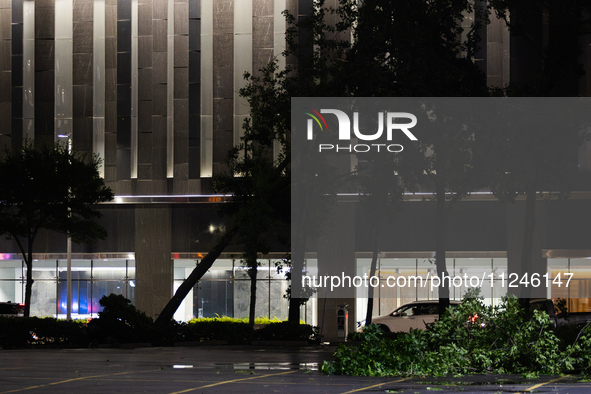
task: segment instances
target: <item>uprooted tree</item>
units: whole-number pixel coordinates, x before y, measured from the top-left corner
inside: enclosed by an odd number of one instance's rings
[[[253,229],[244,225],[244,221],[252,217],[251,215],[257,213],[257,203],[262,211],[266,210],[265,202],[261,202],[258,196],[265,200],[265,196],[257,195],[255,202],[246,195],[243,201],[235,201],[230,208],[236,216],[229,227],[219,239],[214,247],[204,256],[191,273],[183,282],[157,318],[155,322],[157,325],[164,326],[173,319],[174,314],[187,295],[212,266],[223,251],[242,230],[242,242],[248,242],[248,231]],[[271,169],[267,167],[262,171],[271,185],[276,185],[282,182],[281,180],[286,177],[285,172],[289,160],[284,158],[281,162]],[[246,260],[256,268],[256,252],[254,252],[254,259],[255,260]],[[261,228],[260,226],[269,222],[256,224],[256,231]],[[244,257],[250,259],[253,254],[251,253]],[[262,231],[254,235],[262,236]],[[254,209],[253,213],[248,211],[249,208]],[[260,244],[265,244],[262,240]]]

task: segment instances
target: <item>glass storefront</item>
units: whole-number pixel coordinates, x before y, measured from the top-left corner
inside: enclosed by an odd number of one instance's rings
[[[437,273],[433,258],[379,258],[377,264],[376,273],[381,283],[375,289],[373,309],[375,316],[386,314],[405,303],[416,300],[437,299],[439,295],[436,287],[432,291],[428,278]],[[568,299],[567,307],[570,312],[591,312],[591,257],[583,258],[548,258],[547,263],[550,285],[547,289],[546,297],[554,299]],[[480,288],[480,294],[486,304],[497,305],[507,293],[508,266],[506,257],[478,258],[463,257],[445,259],[449,276],[473,278],[484,278],[487,285]],[[410,285],[398,287],[382,286],[388,278],[404,277],[408,279],[413,276],[422,277],[427,282],[425,287]],[[368,289],[364,286],[357,289],[357,301],[356,320],[360,321],[366,318]],[[458,286],[450,287],[450,300],[461,300],[471,286],[466,286],[464,281]],[[357,258],[357,275],[370,274],[371,258]],[[490,278],[493,278],[493,286],[488,285]],[[571,273],[573,277],[566,286]],[[561,251],[568,254],[574,251]],[[503,287],[502,276],[505,280]]]
[[[438,285],[431,286],[434,277],[437,273],[435,262],[433,258],[403,258],[390,257],[386,258],[378,258],[375,276],[380,278],[374,291],[373,315],[378,316],[387,314],[403,304],[417,300],[430,300],[439,298]],[[477,258],[446,258],[447,273],[453,277],[475,277],[480,278],[485,277],[488,283],[489,278],[493,278],[493,285],[481,287],[480,297],[484,297],[485,303],[496,305],[506,293],[506,289],[501,288],[499,276],[507,271],[507,259],[503,257],[497,257]],[[367,312],[368,290],[367,286],[357,287],[357,299],[356,318],[358,322],[364,320]],[[472,286],[464,280],[450,287],[450,300],[461,300]],[[370,275],[371,258],[357,258],[357,276]],[[415,279],[419,284],[422,278],[424,286],[415,285]],[[391,286],[392,283],[403,284],[399,286]]]
[[[548,258],[548,271],[552,279],[548,297],[556,299],[567,299],[568,312],[591,312],[591,300],[590,296],[591,286],[591,258]],[[570,283],[568,281],[570,276]]]
[[[86,319],[96,316],[101,309],[99,301],[103,296],[111,294],[119,294],[135,302],[135,259],[73,259],[71,271],[72,285],[72,306],[71,313],[73,319]],[[34,282],[32,289],[31,308],[31,316],[65,318],[67,311],[67,261],[63,259],[36,259],[33,263],[32,274]],[[18,260],[13,258],[0,262],[0,301],[24,302],[25,292],[26,267],[23,260]]]
[[[247,272],[238,259],[218,259],[215,264],[203,277],[185,299],[174,316],[177,321],[187,321],[195,317],[208,317],[225,316],[241,318],[248,316],[250,296],[250,279]],[[83,319],[96,317],[101,309],[99,301],[104,295],[119,294],[129,299],[135,304],[135,262],[132,252],[125,258],[72,259],[72,319]],[[65,318],[67,311],[67,262],[60,254],[58,259],[48,258],[35,259],[33,266],[33,274],[34,284],[32,289],[31,316]],[[285,278],[285,270],[278,270],[273,259],[261,259],[257,275],[257,293],[256,316],[286,320],[288,313],[288,300],[284,297],[289,283]],[[0,262],[0,302],[24,302],[25,290],[26,268],[24,262],[15,255],[5,254]],[[198,259],[173,259],[174,273],[174,292],[197,265]],[[316,313],[311,301],[302,307],[302,319],[311,322]]]
[[[177,321],[187,321],[196,317],[209,317],[226,316],[240,318],[248,317],[251,285],[247,271],[240,259],[220,258],[190,292],[174,316]],[[95,255],[93,259],[72,258],[72,316],[75,320],[96,317],[101,308],[99,302],[102,296],[114,293],[122,295],[135,303],[135,261],[133,253],[115,256]],[[435,299],[439,296],[437,286],[429,286],[436,269],[433,258],[409,256],[394,257],[395,253],[389,253],[377,261],[376,276],[380,279],[374,294],[374,315],[383,315],[410,301]],[[591,257],[567,258],[547,257],[548,273],[552,279],[561,274],[563,281],[553,281],[547,291],[547,298],[567,299],[570,312],[591,312]],[[66,318],[67,267],[62,255],[55,255],[59,258],[48,258],[34,260],[31,315]],[[482,286],[480,294],[487,304],[497,305],[508,289],[501,286],[499,277],[508,273],[506,257],[477,257],[479,253],[463,252],[462,257],[447,258],[447,269],[450,276],[463,277],[493,278],[493,286]],[[287,319],[289,303],[285,296],[289,283],[285,277],[285,268],[278,270],[275,264],[281,259],[260,259],[257,277],[256,317]],[[0,301],[24,302],[26,269],[18,255],[0,253]],[[174,258],[174,292],[193,270],[200,259],[188,258]],[[368,291],[366,286],[357,287],[356,321],[364,320],[367,308]],[[301,307],[302,321],[317,325],[317,297],[315,296]],[[426,286],[414,286],[408,280],[405,286],[380,286],[390,279],[408,279],[412,277],[424,278]],[[371,258],[357,256],[357,275],[370,274]],[[464,284],[450,287],[450,299],[461,300],[470,287]],[[309,276],[318,275],[318,260],[308,257],[305,269]],[[570,283],[566,286],[567,274],[573,273]]]
[[[251,281],[246,268],[241,263],[240,259],[218,259],[213,266],[190,292],[177,311],[174,317],[176,321],[185,321],[201,317],[217,317],[225,316],[237,318],[247,318],[249,313]],[[282,320],[287,319],[289,303],[285,295],[289,285],[285,277],[286,272],[285,268],[278,270],[275,264],[278,260],[268,259],[258,259],[259,265],[257,272],[256,299],[255,313],[257,317],[276,318]],[[194,269],[199,260],[195,259],[174,259],[174,292]],[[302,306],[301,311],[302,320],[314,324],[315,320],[315,298]]]

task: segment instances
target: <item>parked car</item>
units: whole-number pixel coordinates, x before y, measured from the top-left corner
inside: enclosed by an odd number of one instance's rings
[[[416,301],[405,304],[386,315],[376,317],[372,319],[372,323],[380,326],[384,331],[391,332],[408,331],[412,328],[417,329],[426,329],[426,324],[434,322],[439,316],[439,300],[429,300],[427,301]],[[450,306],[456,306],[461,303],[457,301],[450,301]]]
[[[24,317],[24,304],[17,303],[13,303],[10,301],[6,302],[0,302],[0,316],[15,317]]]
[[[393,332],[408,331],[412,328],[419,329],[426,329],[426,324],[434,322],[438,318],[439,308],[439,300],[429,300],[427,301],[416,301],[405,304],[386,315],[376,317],[372,319],[372,323],[378,325],[385,331]],[[548,314],[553,325],[557,327],[557,319],[553,301],[550,299],[530,299],[530,311],[534,309],[544,311]],[[450,306],[456,306],[461,303],[457,301],[450,301]],[[478,319],[478,314],[473,317]],[[486,322],[481,323],[485,326]]]

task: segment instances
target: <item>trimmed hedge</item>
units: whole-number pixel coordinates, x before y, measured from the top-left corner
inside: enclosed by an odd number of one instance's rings
[[[244,344],[249,342],[252,336],[252,330],[247,323],[239,322],[231,322],[216,320],[193,320],[188,323],[178,323],[178,334],[174,342],[193,341],[226,340],[233,344]]]
[[[248,344],[253,340],[284,341],[307,341],[311,343],[318,341],[318,332],[312,327],[305,324],[293,324],[275,319],[255,319],[256,324],[266,326],[254,330],[249,327],[246,319],[238,319],[225,317],[194,319],[187,323],[171,322],[164,327],[156,326],[151,318],[139,311],[123,296],[113,294],[101,298],[100,302],[104,309],[99,314],[99,318],[87,322],[58,320],[54,318],[22,318],[0,317],[0,347],[7,349],[41,346],[80,347],[97,346],[103,344],[116,345],[135,343],[149,343],[160,346],[169,346],[175,343],[190,342],[227,341],[231,344]]]
[[[307,324],[294,324],[287,321],[272,323],[265,326],[253,333],[253,339],[260,340],[300,341],[307,341],[310,343],[319,343],[319,335],[318,330]]]
[[[264,324],[263,328],[252,330],[248,325],[245,319],[237,319],[225,317],[213,318],[194,319],[187,323],[178,323],[178,335],[174,342],[191,341],[226,340],[233,344],[243,344],[248,343],[252,340],[287,341],[307,341],[311,343],[318,342],[318,332],[312,326],[304,324],[295,324],[285,321],[262,319],[256,319],[256,324]]]

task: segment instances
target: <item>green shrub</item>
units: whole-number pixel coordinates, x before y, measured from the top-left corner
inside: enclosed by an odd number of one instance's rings
[[[115,343],[150,342],[154,336],[154,327],[152,319],[143,312],[138,311],[131,303],[132,302],[121,295],[110,294],[101,298],[99,302],[103,307],[103,311],[99,312],[99,319],[95,319],[89,322],[88,327],[91,340],[95,343]]]

